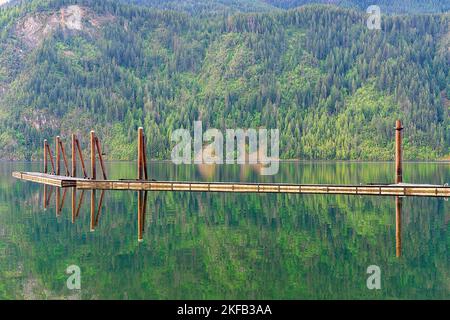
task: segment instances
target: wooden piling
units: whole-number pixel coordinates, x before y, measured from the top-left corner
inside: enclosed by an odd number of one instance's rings
[[[402,198],[401,198],[397,196],[395,199],[396,207],[396,257],[400,257],[402,252],[401,232],[401,225],[402,205]]]
[[[76,138],[75,134],[72,134],[71,141],[71,148],[72,160],[71,175],[72,177],[76,177],[77,172],[76,153]]]
[[[395,182],[396,184],[401,183],[403,182],[402,175],[402,137],[401,132],[403,129],[402,125],[400,120],[396,120],[396,137],[395,142],[396,140],[395,159],[395,167],[396,173]]]
[[[60,175],[60,136],[56,136],[55,141],[56,165],[56,175]]]
[[[47,154],[47,141],[45,138],[44,143],[44,169],[43,171],[44,173],[48,173],[48,165],[47,161],[48,163]]]
[[[95,141],[95,133],[96,132],[92,131],[90,133],[90,137],[91,155],[91,179],[95,180],[96,178],[96,167],[95,148],[96,148]]]
[[[143,178],[143,160],[142,162],[143,156],[143,145],[142,147],[143,141],[143,129],[144,128],[140,127],[138,129],[138,156],[137,160],[138,164],[137,168],[138,170],[138,175],[137,179],[140,180],[144,179]]]

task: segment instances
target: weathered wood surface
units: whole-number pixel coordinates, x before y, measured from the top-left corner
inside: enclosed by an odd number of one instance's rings
[[[31,172],[13,172],[12,176],[18,179],[34,182],[42,184],[54,186],[59,187],[76,187],[77,178],[73,178],[65,176],[60,176],[41,173]]]
[[[437,185],[398,184],[392,185],[322,185],[302,184],[261,183],[197,182],[165,181],[125,180],[93,180],[29,172],[14,172],[13,176],[19,179],[61,187],[75,187],[79,189],[124,190],[170,191],[183,192],[220,192],[243,193],[285,193],[308,194],[337,194],[360,195],[393,196],[413,196],[446,197],[450,197],[450,187]]]

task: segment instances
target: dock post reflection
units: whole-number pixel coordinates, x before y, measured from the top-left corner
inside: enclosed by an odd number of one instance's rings
[[[83,202],[84,196],[85,191],[83,189],[81,192],[80,198],[78,204],[78,206],[76,210],[75,215],[72,219],[73,223],[75,222],[76,218],[78,218],[81,207]],[[72,213],[72,217],[74,215],[73,211]]]
[[[56,216],[59,217],[60,209],[60,199],[61,197],[60,188],[56,188],[56,194],[55,198],[56,206],[55,208],[56,212]]]
[[[44,185],[43,198],[43,205],[45,211],[47,208],[47,185]]]
[[[143,235],[145,227],[146,206],[147,202],[147,196],[148,192],[146,191],[138,191],[138,242],[142,242],[143,240]]]
[[[62,198],[61,195],[61,188],[56,188],[56,216],[58,217],[61,215],[62,209],[64,206],[64,204],[67,192],[67,188],[64,188],[63,191]]]
[[[95,214],[95,205],[96,191],[97,190],[93,189],[91,191],[90,209],[91,214],[90,217],[90,230],[92,233],[95,229],[94,230]]]
[[[55,188],[51,187],[45,186],[48,188],[50,188],[47,196],[48,197],[43,197],[45,198],[44,201],[45,201],[44,204],[44,208],[47,209],[49,207],[51,198],[52,197],[53,189]],[[48,191],[48,190],[49,189],[45,190],[43,191]]]
[[[90,220],[90,230],[91,232],[95,231],[96,226],[97,227],[101,213],[101,210],[105,192],[105,190],[102,190],[99,201],[98,205],[97,210],[95,205],[96,203],[96,199],[95,190],[94,188],[91,192],[91,203],[90,207],[91,211]]]
[[[75,223],[76,215],[76,196],[77,198],[76,188],[72,188],[72,197],[71,201],[72,219],[72,224]]]
[[[396,257],[401,257],[402,253],[401,228],[401,224],[402,206],[402,201],[403,201],[401,197],[397,196],[395,200],[396,204]]]

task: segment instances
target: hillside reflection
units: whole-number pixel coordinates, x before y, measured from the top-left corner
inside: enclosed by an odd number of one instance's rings
[[[405,298],[449,298],[449,202],[442,199],[422,198],[368,197],[341,195],[244,194],[113,191],[95,191],[95,201],[91,202],[92,192],[70,189],[64,190],[11,180],[5,172],[0,183],[0,281],[0,295],[22,297],[28,294],[24,287],[27,283],[38,283],[38,297],[64,297],[74,295],[65,286],[67,265],[78,264],[82,271],[82,287],[79,298],[132,299],[254,299]],[[352,180],[376,180],[383,182],[382,176],[388,177],[392,168],[383,164],[341,166],[341,164],[314,165],[318,176],[314,182],[348,183]],[[448,167],[421,165],[405,167],[408,181],[437,183],[450,179]],[[314,171],[307,164],[287,163],[282,165],[279,180],[301,182]],[[195,179],[195,169],[175,172],[170,165],[153,171],[160,181],[164,178]],[[382,272],[382,290],[367,290],[367,267],[371,265],[378,265]],[[133,164],[108,164],[118,178],[131,175]],[[238,180],[241,171],[219,173],[224,179]]]

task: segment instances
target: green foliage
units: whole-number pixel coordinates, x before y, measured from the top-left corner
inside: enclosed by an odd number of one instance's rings
[[[450,2],[447,0],[379,0],[375,2],[371,0],[336,0],[332,1],[328,0],[262,0],[265,2],[274,6],[287,9],[288,8],[292,8],[308,4],[315,3],[329,4],[330,3],[341,6],[359,9],[364,11],[370,6],[375,4],[379,6],[382,13],[393,13],[397,14],[412,13],[440,13],[450,10]]]
[[[170,132],[181,127],[192,129],[194,120],[202,120],[205,126],[220,129],[258,127],[276,128],[280,130],[282,158],[317,159],[358,159],[385,160],[393,157],[393,126],[398,117],[405,123],[405,156],[409,159],[435,159],[449,154],[450,132],[448,100],[449,54],[447,46],[449,15],[392,16],[383,18],[382,31],[367,30],[364,13],[330,6],[308,6],[295,10],[258,13],[203,16],[122,4],[110,1],[74,0],[35,1],[0,11],[0,25],[5,26],[0,47],[0,90],[5,90],[0,96],[0,159],[39,159],[42,140],[57,135],[67,137],[73,132],[87,134],[92,128],[105,140],[104,147],[108,159],[132,159],[135,155],[136,128],[143,125],[149,140],[148,152],[152,158],[167,159],[171,151]],[[81,5],[100,21],[105,17],[114,17],[105,24],[80,31],[60,29],[44,37],[42,44],[32,49],[26,48],[14,28],[20,18],[38,13],[48,15],[74,2]]]
[[[95,231],[90,231],[90,192],[86,191],[79,215],[72,224],[71,190],[67,191],[65,203],[59,216],[55,216],[55,189],[47,210],[43,208],[42,185],[20,182],[11,178],[11,171],[37,171],[38,163],[0,163],[0,298],[32,298],[28,283],[35,283],[35,296],[45,299],[64,299],[76,294],[66,288],[66,268],[73,263],[81,267],[81,290],[77,296],[83,299],[390,299],[444,299],[449,296],[448,221],[449,203],[441,199],[408,197],[403,199],[402,228],[402,258],[396,258],[396,213],[394,197],[363,197],[344,195],[247,194],[215,194],[196,192],[149,192],[143,242],[137,242],[137,192],[107,191]],[[279,176],[267,178],[287,182],[350,184],[392,181],[394,168],[391,163],[309,162],[281,163]],[[449,181],[450,175],[447,163],[410,163],[404,166],[405,180],[412,182],[444,183]],[[159,180],[202,180],[195,166],[179,166],[159,162],[149,167],[152,176]],[[244,171],[250,171],[246,182],[262,178],[248,167],[223,166],[218,169],[214,180],[233,181],[242,179]],[[383,274],[382,290],[366,290],[367,267],[373,264],[380,266]],[[111,178],[130,178],[136,173],[135,163],[107,163]]]

